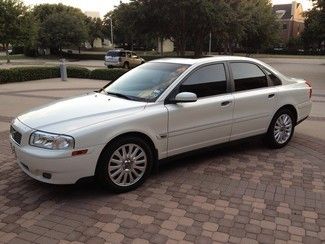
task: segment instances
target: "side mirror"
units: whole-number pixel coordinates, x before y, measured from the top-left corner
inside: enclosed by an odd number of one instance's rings
[[[182,92],[178,94],[177,94],[174,100],[172,101],[175,103],[185,103],[196,102],[198,99],[196,94],[191,92]]]

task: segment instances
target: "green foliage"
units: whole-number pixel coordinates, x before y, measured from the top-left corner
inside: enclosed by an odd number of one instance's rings
[[[83,42],[87,40],[88,36],[88,30],[86,24],[86,15],[82,13],[80,9],[67,6],[60,4],[42,4],[34,7],[33,14],[38,22],[40,27],[38,35],[38,40],[41,47],[46,48],[50,48],[52,53],[56,54],[64,48],[76,47],[80,47]]]
[[[23,32],[23,27],[25,24],[26,18],[24,17],[27,13],[27,9],[24,5],[20,0],[0,0],[0,42],[6,50],[7,56],[7,61],[9,64],[10,60],[8,50],[10,44],[12,45],[20,42],[20,38]],[[32,25],[33,23],[29,24]]]
[[[90,77],[91,79],[106,80],[114,81],[127,72],[129,70],[121,69],[94,69],[96,70],[91,71]]]
[[[91,71],[89,69],[81,67],[68,66],[67,69],[67,76],[73,78],[89,78],[90,76]]]
[[[44,79],[51,78],[59,77],[59,71],[58,67],[17,67],[19,68],[4,69],[0,69],[0,84],[4,83],[15,82]]]
[[[95,39],[99,38],[103,39],[104,38],[103,29],[103,23],[101,19],[99,18],[95,18],[87,17],[86,20],[86,25],[88,29],[88,41],[91,45],[93,48],[93,43],[95,40]]]
[[[311,47],[313,50],[318,49],[321,47],[321,43],[325,41],[325,0],[314,0],[314,5],[313,9],[305,13],[306,18],[305,23],[305,28],[303,33],[302,34],[302,38],[304,43],[307,48]]]
[[[41,42],[43,47],[48,47],[62,51],[60,50],[65,47],[72,47],[70,46],[78,47],[87,39],[87,35],[86,28],[84,23],[81,19],[76,16],[67,14],[69,13],[61,12],[63,13],[54,13],[49,16],[41,25],[39,36]]]
[[[268,0],[252,0],[250,1],[241,2],[241,8],[249,14],[248,18],[243,20],[241,24],[243,28],[243,32],[238,38],[238,42],[249,51],[253,50],[257,51],[263,48],[264,49],[268,48],[271,45],[278,41],[279,37],[280,26],[276,16],[272,10],[272,3]]]
[[[4,69],[0,69],[0,84],[15,82],[20,82],[25,81],[45,79],[52,78],[60,78],[60,71],[59,67],[18,67],[16,68]],[[67,66],[67,74],[69,78],[95,79],[102,80],[107,80],[114,81],[122,75],[128,71],[124,69],[97,69],[90,71],[89,69],[81,67],[75,67]]]
[[[68,15],[72,15],[80,19],[84,20],[88,17],[78,8],[75,8],[70,6],[64,5],[60,3],[61,4],[44,4],[36,5],[33,9],[33,14],[35,15],[36,19],[40,21],[40,23],[43,23],[50,15],[60,13],[65,13]]]
[[[202,56],[205,42],[210,32],[224,50],[232,52],[232,48],[238,44],[248,48],[260,49],[269,45],[277,38],[279,28],[278,27],[276,16],[272,11],[272,5],[270,0],[251,0],[247,1],[231,0],[133,0],[129,2],[121,4],[110,13],[107,14],[114,20],[115,31],[124,35],[124,42],[129,39],[133,40],[135,36],[141,36],[151,34],[151,36],[157,39],[169,38],[173,40],[179,56],[184,56],[186,48],[189,46],[193,47],[196,57]]]

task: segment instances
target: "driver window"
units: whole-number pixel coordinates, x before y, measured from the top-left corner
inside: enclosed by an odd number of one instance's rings
[[[212,96],[227,93],[227,81],[225,72],[225,68],[223,64],[215,64],[206,66],[200,68],[190,75],[183,83],[180,87],[180,92],[191,92],[196,94],[198,98]]]

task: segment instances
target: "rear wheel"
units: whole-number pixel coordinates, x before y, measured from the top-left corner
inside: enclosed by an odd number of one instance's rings
[[[130,69],[130,66],[128,62],[126,62],[123,64],[123,68],[126,69]]]
[[[100,157],[97,170],[97,177],[101,184],[110,189],[116,192],[125,192],[136,188],[142,184],[150,173],[154,158],[150,147],[145,140],[135,137],[123,137],[118,139],[106,147]]]
[[[266,141],[270,147],[275,148],[279,148],[283,147],[288,144],[292,137],[293,136],[295,124],[294,115],[291,110],[287,109],[280,109],[274,116],[269,127],[268,131],[266,135]]]

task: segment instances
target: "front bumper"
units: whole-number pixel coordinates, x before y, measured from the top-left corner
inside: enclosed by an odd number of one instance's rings
[[[14,128],[22,133],[22,141],[20,146],[10,137],[10,142],[17,158],[17,163],[26,174],[35,179],[42,182],[54,184],[74,184],[80,179],[86,177],[93,176],[95,172],[97,161],[103,147],[100,145],[91,147],[87,147],[88,151],[86,154],[78,156],[71,156],[72,150],[51,150],[34,147],[28,144],[29,136],[33,130],[20,122],[16,119],[13,125]]]

